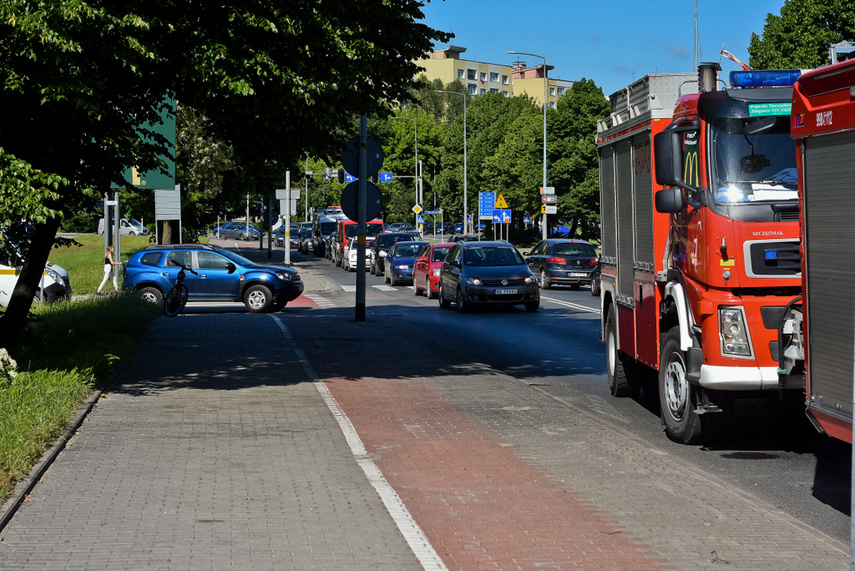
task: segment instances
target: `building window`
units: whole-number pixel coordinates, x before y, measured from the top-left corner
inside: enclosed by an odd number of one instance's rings
[[[556,96],[555,95],[555,89],[554,87],[550,87],[549,90],[549,95],[552,97]]]
[[[470,95],[475,95],[477,92],[477,86],[473,84],[469,84],[468,87],[468,91]]]
[[[486,82],[487,80],[487,73],[485,72],[481,72],[480,75],[480,81],[482,82]]]
[[[499,74],[494,72],[491,72],[490,75],[490,82],[495,83],[497,83],[499,80]]]
[[[566,88],[562,87],[559,87],[558,90],[558,96],[563,96]]]
[[[550,101],[549,104],[549,108],[551,109],[555,109],[555,102]]]
[[[457,70],[457,78],[462,80],[465,76],[465,70],[461,68]]]
[[[480,88],[479,93],[481,95],[483,95],[487,93],[487,92],[486,88]]]
[[[509,83],[509,76],[505,75],[502,75],[502,84],[504,85],[508,85]]]
[[[492,94],[499,93],[499,89],[497,88],[490,88],[490,93]]]
[[[507,99],[510,96],[508,91],[504,90],[503,89],[502,93]]]
[[[470,80],[476,80],[477,76],[477,74],[476,70],[471,69],[467,69],[467,79]]]

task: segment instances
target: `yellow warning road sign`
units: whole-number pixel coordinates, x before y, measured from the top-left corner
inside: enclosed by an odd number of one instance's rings
[[[503,195],[500,194],[496,200],[494,208],[497,209],[507,209],[509,208],[507,203],[503,196]]]

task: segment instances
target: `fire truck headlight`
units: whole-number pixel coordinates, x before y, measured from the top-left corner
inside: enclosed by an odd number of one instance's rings
[[[722,350],[723,355],[742,356],[751,356],[751,350],[743,313],[741,308],[719,308],[719,329],[721,338]]]

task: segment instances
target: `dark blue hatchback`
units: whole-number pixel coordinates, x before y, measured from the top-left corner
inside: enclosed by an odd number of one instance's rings
[[[279,310],[302,293],[303,285],[298,272],[285,266],[269,265],[259,265],[231,251],[208,245],[178,245],[150,246],[133,254],[123,267],[123,289],[137,292],[150,302],[161,303],[164,295],[173,286],[180,268],[173,261],[195,270],[197,275],[187,272],[184,282],[189,292],[189,301],[242,301],[250,312],[259,313]]]

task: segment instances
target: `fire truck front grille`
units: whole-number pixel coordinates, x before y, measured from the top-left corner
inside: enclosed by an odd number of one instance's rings
[[[801,272],[801,262],[798,239],[794,241],[759,241],[748,244],[748,262],[746,270],[750,277],[765,278],[775,278],[798,277]]]

